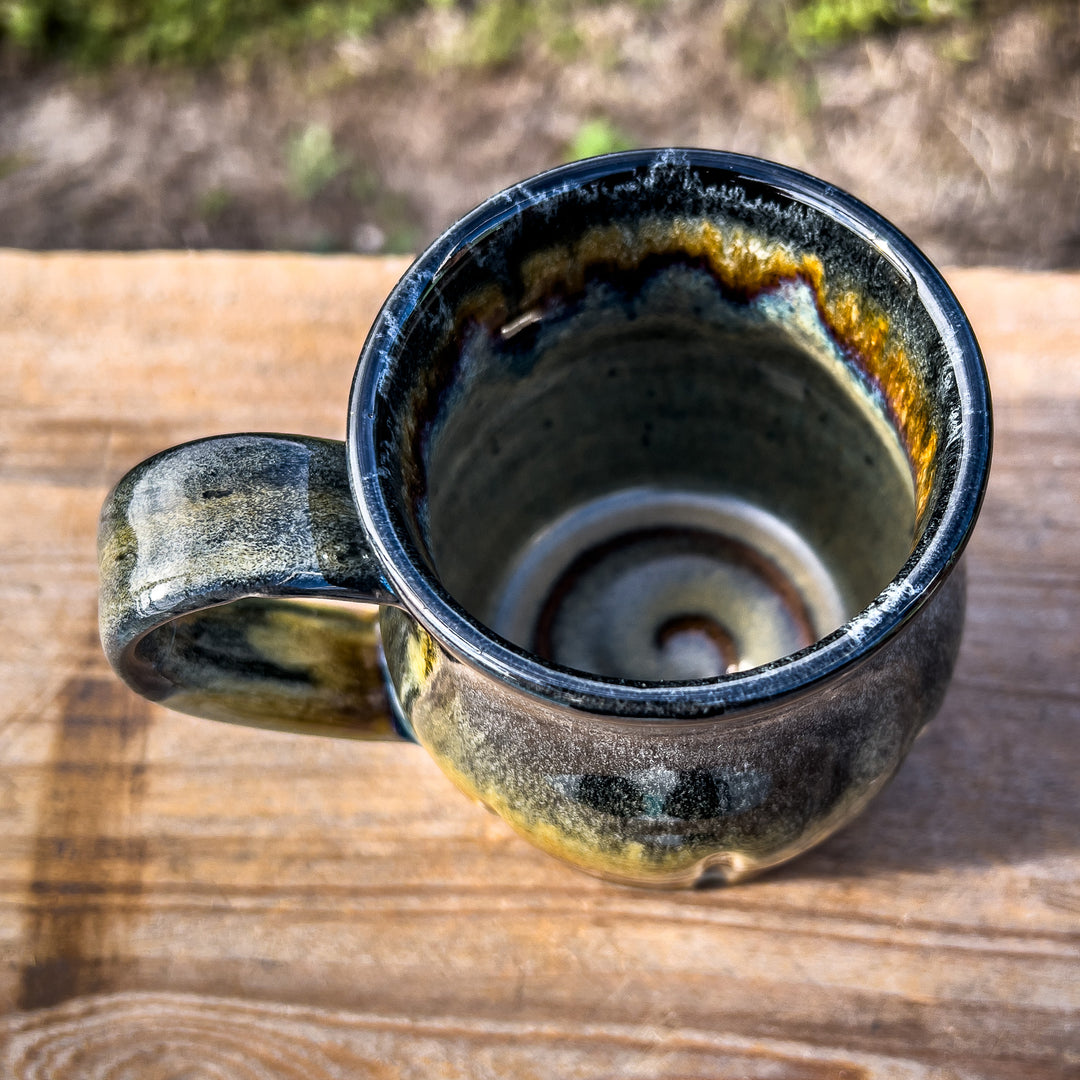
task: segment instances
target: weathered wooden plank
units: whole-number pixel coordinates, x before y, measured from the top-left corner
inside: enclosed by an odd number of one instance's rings
[[[133,698],[108,670],[95,640],[93,538],[101,497],[123,469],[167,443],[217,431],[272,428],[340,437],[351,368],[368,323],[405,261],[261,256],[0,254],[0,750],[0,1076],[69,1077],[213,1075],[224,1077],[483,1076],[1058,1077],[1080,1074],[1080,795],[1080,364],[1080,277],[973,270],[950,275],[976,326],[991,370],[998,420],[994,476],[970,555],[969,622],[955,682],[943,709],[893,783],[859,821],[798,862],[750,885],[719,892],[661,895],[601,884],[551,861],[455,793],[417,747],[344,743],[232,728],[171,714]]]
[[[947,1075],[902,1057],[847,1051],[838,1053],[811,1040],[755,1038],[688,1026],[662,1031],[648,1024],[526,1022],[450,1014],[423,1020],[369,1013],[354,1013],[162,994],[130,994],[84,1002],[22,1019],[5,1057],[16,1076],[46,1068],[48,1075],[66,1075],[77,1067],[87,1077],[122,1068],[128,1075],[166,1077],[198,1060],[208,1075],[296,1078],[326,1077],[425,1078],[435,1075],[473,1080],[488,1077],[653,1077],[688,1078],[727,1075],[785,1080],[854,1080],[868,1076],[901,1079]]]

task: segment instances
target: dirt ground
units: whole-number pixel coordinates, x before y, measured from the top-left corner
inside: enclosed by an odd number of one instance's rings
[[[345,41],[297,60],[199,74],[127,72],[91,76],[6,62],[0,73],[0,246],[43,248],[279,248],[324,251],[416,250],[485,195],[566,158],[583,125],[601,118],[630,145],[698,145],[752,153],[798,166],[848,188],[894,221],[939,262],[1055,268],[1080,266],[1080,3],[1010,4],[986,22],[888,32],[818,57],[754,75],[732,29],[746,5],[677,0],[662,7],[604,6],[588,10],[576,28],[582,45],[570,61],[535,42],[516,60],[491,69],[453,61],[454,47],[468,29],[454,10],[430,10],[371,39]]]

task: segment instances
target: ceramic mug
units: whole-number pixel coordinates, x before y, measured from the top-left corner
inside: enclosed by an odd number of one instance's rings
[[[100,533],[101,637],[114,669],[139,694],[192,714],[292,730],[419,741],[453,782],[543,849],[587,871],[623,882],[667,886],[741,879],[797,855],[851,819],[893,774],[942,699],[956,657],[963,619],[964,579],[958,560],[977,516],[988,473],[992,430],[988,386],[977,344],[956,299],[927,259],[896,229],[851,196],[795,170],[754,159],[698,149],[615,153],[552,170],[494,196],[443,234],[405,273],[375,321],[355,371],[345,444],[288,435],[226,435],[166,450],[124,476],[104,506]]]

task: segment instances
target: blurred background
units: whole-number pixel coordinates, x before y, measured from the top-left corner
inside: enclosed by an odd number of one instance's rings
[[[673,144],[705,146],[759,155],[803,168],[845,187],[891,218],[939,262],[1053,268],[1080,266],[1080,3],[1057,0],[324,0],[5,0],[0,3],[0,246],[36,248],[226,248],[372,252],[416,252],[454,219],[493,191],[561,161],[616,149]]]

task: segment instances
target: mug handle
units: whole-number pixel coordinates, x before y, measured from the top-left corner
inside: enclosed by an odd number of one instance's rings
[[[290,435],[236,434],[195,441],[166,450],[135,467],[114,487],[103,507],[99,527],[100,633],[106,655],[119,676],[140,695],[191,715],[281,730],[371,739],[408,738],[391,705],[381,665],[376,603],[394,601],[366,541],[348,485],[344,442]],[[363,605],[327,604],[326,600],[358,601]]]

